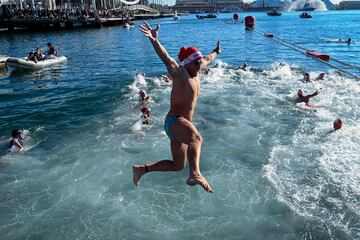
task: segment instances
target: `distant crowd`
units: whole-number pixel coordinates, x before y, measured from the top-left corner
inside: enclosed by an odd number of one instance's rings
[[[58,9],[54,10],[40,9],[34,10],[30,8],[20,9],[8,9],[7,13],[2,17],[9,19],[61,19],[61,20],[77,18],[77,19],[98,18],[98,17],[103,18],[123,18],[127,19],[128,18],[133,17],[133,13],[129,10],[113,9],[100,10],[88,9],[82,9],[79,7],[68,9]]]

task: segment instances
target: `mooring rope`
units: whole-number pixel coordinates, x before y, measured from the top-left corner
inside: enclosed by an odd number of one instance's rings
[[[314,56],[308,54],[307,52],[308,50],[302,47],[288,42],[272,35],[266,34],[260,30],[254,29],[252,29],[254,32],[265,37],[270,38],[275,41],[283,45],[293,49],[309,57],[311,57],[316,60],[343,73],[355,78],[360,81],[360,76],[359,76],[339,67],[332,64],[328,62]],[[341,64],[351,67],[355,68],[360,69],[360,67],[334,58],[330,57],[330,59]]]

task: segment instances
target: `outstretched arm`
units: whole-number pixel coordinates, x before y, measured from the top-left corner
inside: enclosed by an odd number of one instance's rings
[[[318,95],[319,91],[318,89],[317,91],[312,94],[307,95],[306,97],[311,98],[317,95]]]
[[[140,31],[144,33],[144,35],[148,37],[154,48],[157,54],[164,63],[166,66],[168,71],[171,75],[175,73],[175,72],[179,67],[178,63],[170,56],[166,50],[159,41],[158,37],[160,26],[161,25],[157,25],[156,29],[154,30],[151,28],[149,24],[145,21],[144,22],[146,26],[147,27],[140,25]]]
[[[212,62],[217,56],[218,55],[221,53],[220,45],[220,41],[218,39],[217,43],[216,48],[209,54],[205,57],[202,63],[202,64],[201,68],[203,69],[204,68]]]

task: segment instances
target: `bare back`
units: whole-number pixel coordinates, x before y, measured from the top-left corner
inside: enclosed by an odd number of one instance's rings
[[[170,105],[170,109],[168,115],[180,115],[187,119],[187,120],[192,121],[192,118],[198,98],[200,91],[200,83],[199,76],[191,77],[187,71],[184,67],[180,66],[176,72],[172,75],[173,81],[173,85],[171,93]]]

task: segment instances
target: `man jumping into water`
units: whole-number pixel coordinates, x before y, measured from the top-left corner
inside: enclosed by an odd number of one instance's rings
[[[142,165],[133,165],[133,181],[136,186],[143,175],[152,171],[179,171],[184,169],[186,164],[186,155],[188,159],[190,171],[190,175],[186,183],[191,186],[198,185],[202,186],[207,192],[213,192],[211,187],[200,171],[200,158],[202,141],[202,137],[192,122],[194,111],[200,91],[200,85],[199,72],[212,62],[220,52],[220,42],[218,41],[215,49],[210,54],[203,58],[199,50],[194,47],[181,47],[179,54],[179,58],[180,62],[184,61],[184,66],[180,66],[168,53],[159,41],[158,38],[160,24],[154,31],[145,20],[146,27],[140,26],[142,32],[148,37],[154,48],[157,54],[167,67],[168,73],[173,80],[170,102],[170,109],[166,117],[164,125],[164,129],[171,141],[171,149],[173,160],[163,160]]]

